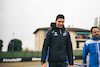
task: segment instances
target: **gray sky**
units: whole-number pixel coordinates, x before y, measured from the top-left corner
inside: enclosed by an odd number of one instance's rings
[[[23,45],[22,44],[22,48],[25,49],[27,46],[30,50],[34,50],[34,36],[33,32],[38,28],[51,26],[50,25],[50,23],[55,21],[55,17],[59,14],[61,14],[65,15],[65,27],[69,27],[67,26],[70,25],[74,27],[86,29],[90,29],[93,25],[94,27],[94,21],[95,17],[99,17],[100,15],[100,0],[0,0],[0,39],[4,40],[3,41],[3,51],[7,51],[8,44],[11,39],[13,39],[13,37],[21,40]],[[13,35],[14,32],[14,37]]]

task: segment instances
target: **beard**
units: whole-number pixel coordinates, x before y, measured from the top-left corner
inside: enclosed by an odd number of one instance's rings
[[[93,36],[97,39],[99,39],[99,34],[95,34],[97,35]]]

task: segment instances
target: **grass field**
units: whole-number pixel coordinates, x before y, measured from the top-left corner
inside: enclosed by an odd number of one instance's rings
[[[30,66],[28,67],[35,66],[41,66],[41,65],[40,61],[36,62],[32,62],[34,61],[30,62],[8,62],[0,63],[0,67],[27,67]],[[82,63],[84,61],[82,60],[74,60],[74,63]],[[47,65],[48,65],[47,61],[46,64]]]

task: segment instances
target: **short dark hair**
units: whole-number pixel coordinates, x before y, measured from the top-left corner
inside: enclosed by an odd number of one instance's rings
[[[56,20],[58,20],[60,18],[65,19],[64,16],[65,15],[60,14],[58,16],[57,14]]]
[[[93,28],[98,28],[99,29],[97,26],[93,26],[90,31],[91,33],[92,31]]]

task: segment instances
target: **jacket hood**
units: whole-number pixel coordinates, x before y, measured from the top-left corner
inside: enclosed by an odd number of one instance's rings
[[[58,28],[56,27],[56,23],[54,22],[52,22],[50,26],[53,28],[51,29],[65,29],[64,25],[63,28]]]
[[[55,21],[54,23],[53,21],[50,26],[54,29],[57,28],[56,25]]]

